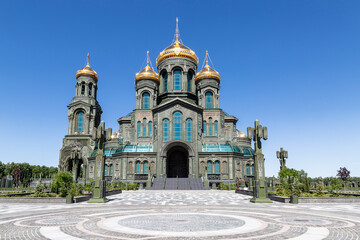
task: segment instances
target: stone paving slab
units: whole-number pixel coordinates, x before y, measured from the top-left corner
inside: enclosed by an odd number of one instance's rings
[[[100,204],[81,203],[77,204],[0,204],[0,239],[130,239],[268,239],[360,239],[360,204],[303,204],[295,205],[278,203],[260,204],[249,203],[250,196],[236,194],[232,191],[125,191],[121,194],[110,196],[108,203]]]

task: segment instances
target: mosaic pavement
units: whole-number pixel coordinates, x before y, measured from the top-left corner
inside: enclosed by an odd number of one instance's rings
[[[296,205],[275,203],[269,204],[253,204],[249,202],[250,196],[236,194],[232,191],[137,191],[135,192],[127,192],[109,197],[109,202],[105,204],[92,204],[84,203],[67,205],[63,204],[0,204],[0,239],[70,239],[203,239],[318,239],[360,239],[360,204],[302,204]]]

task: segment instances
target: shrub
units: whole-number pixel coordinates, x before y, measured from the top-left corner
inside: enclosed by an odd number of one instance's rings
[[[320,184],[319,182],[316,188],[316,191],[314,195],[317,197],[323,197],[325,196],[325,192],[323,190],[323,186],[321,181]]]
[[[68,192],[73,182],[73,177],[71,173],[69,172],[58,172],[55,176],[51,188],[51,192],[59,194],[63,197],[67,196],[68,194]]]
[[[82,192],[84,188],[83,185],[82,185],[78,183],[72,183],[70,189],[69,188],[68,194],[72,195],[73,196],[77,196],[82,195]]]

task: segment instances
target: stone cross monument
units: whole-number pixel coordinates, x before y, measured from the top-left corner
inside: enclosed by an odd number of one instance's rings
[[[278,160],[279,158],[280,164],[280,170],[285,170],[286,168],[286,162],[285,158],[288,158],[288,151],[286,151],[282,148],[279,149],[281,150],[276,152],[277,156]]]
[[[268,198],[267,189],[267,185],[265,179],[264,156],[262,152],[262,145],[260,140],[262,137],[265,141],[268,138],[267,127],[260,125],[258,120],[255,120],[255,128],[247,127],[248,138],[253,139],[255,148],[254,162],[255,168],[255,175],[253,191],[253,197],[250,201],[254,203],[271,203],[272,201]]]
[[[106,183],[104,175],[105,157],[104,151],[105,141],[111,139],[112,130],[111,128],[105,129],[105,123],[102,121],[99,127],[93,129],[92,139],[96,142],[97,150],[95,161],[95,169],[93,187],[92,198],[87,202],[92,203],[102,203],[107,202],[106,195]]]

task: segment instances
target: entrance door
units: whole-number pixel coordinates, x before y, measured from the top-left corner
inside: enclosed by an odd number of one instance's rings
[[[175,149],[171,149],[168,153],[167,160],[167,177],[170,178],[177,178],[175,177],[183,178],[187,178],[189,174],[188,155],[187,151],[185,149],[181,148],[173,148]]]

